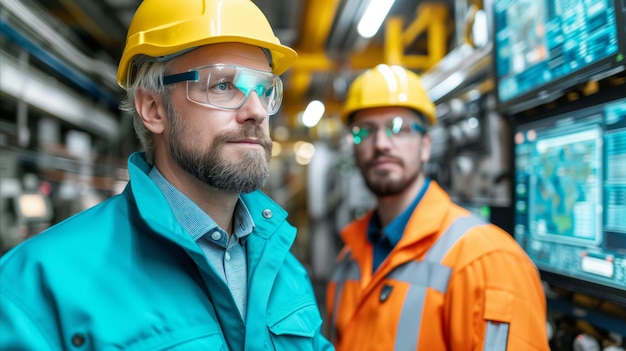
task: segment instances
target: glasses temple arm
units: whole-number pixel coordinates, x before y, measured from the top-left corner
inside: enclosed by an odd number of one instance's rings
[[[188,81],[198,81],[199,77],[199,72],[196,70],[192,70],[194,71],[190,71],[171,75],[165,76],[163,78],[163,85],[167,85],[179,82]]]

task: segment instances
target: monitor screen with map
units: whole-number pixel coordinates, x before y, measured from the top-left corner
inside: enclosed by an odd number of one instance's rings
[[[610,76],[622,71],[626,62],[624,48],[624,11],[619,4],[621,0],[599,0],[595,1],[581,0],[494,0],[493,8],[494,20],[494,61],[499,109],[508,113],[515,113],[554,100],[576,85]]]
[[[617,302],[626,306],[626,97],[585,105],[578,109],[553,115],[547,115],[533,121],[517,122],[514,128],[515,177],[514,196],[514,236],[542,272],[542,277],[571,289]]]

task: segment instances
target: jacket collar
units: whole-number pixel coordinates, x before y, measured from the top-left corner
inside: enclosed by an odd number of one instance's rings
[[[431,180],[423,196],[408,219],[403,235],[397,246],[408,246],[432,235],[436,235],[449,210],[450,198],[445,192],[435,181]],[[362,253],[369,255],[372,246],[367,237],[367,228],[375,210],[370,210],[365,215],[349,224],[342,230],[341,234],[343,241],[353,250],[353,255],[358,256]]]
[[[136,204],[141,217],[153,230],[178,242],[187,242],[195,244],[188,233],[181,227],[164,196],[156,184],[150,179],[149,174],[152,167],[147,163],[144,152],[137,152],[130,155],[128,162],[128,168],[130,180],[124,192],[127,197]],[[287,218],[287,212],[259,190],[248,194],[241,194],[241,198],[254,220],[255,226],[253,233],[266,239],[270,237]]]

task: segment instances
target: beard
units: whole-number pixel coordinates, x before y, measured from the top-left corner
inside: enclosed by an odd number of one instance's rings
[[[370,161],[358,163],[366,185],[373,194],[378,197],[382,197],[398,195],[404,191],[412,184],[418,180],[420,170],[419,168],[414,172],[407,176],[403,176],[398,178],[394,177],[390,177],[390,172],[387,170],[375,170],[370,167],[376,158],[384,155],[378,154]],[[400,166],[404,166],[403,161],[394,157]]]
[[[225,132],[218,134],[207,149],[196,147],[201,144],[200,138],[194,137],[198,133],[188,126],[183,125],[180,117],[169,103],[168,112],[171,129],[169,134],[170,140],[170,153],[175,163],[182,169],[195,177],[202,182],[214,188],[228,192],[247,193],[260,189],[264,186],[269,174],[269,164],[271,157],[272,144],[271,140],[258,125],[248,124],[244,125],[244,129],[237,131]],[[252,137],[258,138],[265,152],[250,150],[242,151],[239,159],[228,158],[224,156],[224,147],[231,140],[238,140]]]

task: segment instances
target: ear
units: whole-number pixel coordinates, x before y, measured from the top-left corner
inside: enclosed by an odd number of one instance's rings
[[[432,140],[430,134],[424,134],[422,138],[421,149],[420,154],[422,163],[427,163],[430,158],[431,152]]]
[[[167,112],[164,106],[162,97],[152,92],[141,89],[138,89],[135,96],[135,107],[145,127],[154,134],[161,134],[165,129],[167,121]]]

